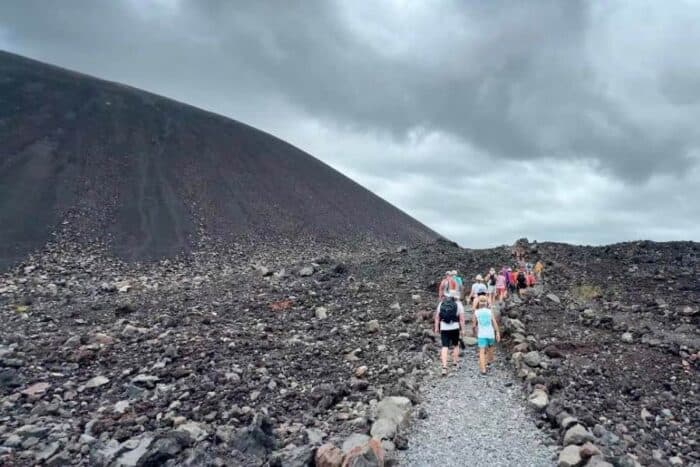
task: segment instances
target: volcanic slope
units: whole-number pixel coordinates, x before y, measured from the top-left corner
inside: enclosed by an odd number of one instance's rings
[[[82,238],[107,240],[115,254],[126,260],[156,259],[191,250],[201,236],[224,242],[246,238],[259,242],[289,239],[344,243],[365,240],[393,243],[412,243],[437,238],[437,234],[390,204],[308,154],[272,136],[245,124],[158,96],[0,51],[0,270],[46,244],[58,227]]]

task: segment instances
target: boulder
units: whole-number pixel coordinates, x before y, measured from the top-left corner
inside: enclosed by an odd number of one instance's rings
[[[91,389],[99,387],[108,384],[110,380],[107,378],[103,376],[96,376],[91,379],[87,382],[84,384],[85,389]]]
[[[372,426],[370,434],[371,434],[372,438],[379,440],[389,440],[393,439],[396,434],[397,430],[397,425],[394,421],[384,418],[378,418]]]
[[[182,450],[190,445],[192,441],[187,433],[173,431],[167,434],[153,442],[149,447],[147,452],[141,458],[141,465],[152,466],[161,465],[178,455]]]
[[[384,418],[394,422],[397,426],[402,427],[408,423],[410,419],[410,412],[412,405],[410,399],[406,397],[396,396],[391,396],[383,399],[377,404],[376,411],[376,419]]]
[[[548,298],[548,299],[558,304],[562,303],[561,302],[560,298],[556,295],[552,293],[550,293],[545,296]]]
[[[306,467],[313,464],[314,458],[314,451],[313,447],[309,445],[297,446],[292,446],[276,452],[271,456],[272,460],[271,465],[280,465],[286,467]]]
[[[375,319],[374,320],[370,320],[367,324],[367,329],[369,333],[375,333],[379,331],[380,327],[379,321]]]
[[[576,467],[582,464],[583,460],[581,457],[578,446],[572,445],[566,447],[560,452],[558,462],[558,467]]]
[[[313,266],[305,266],[298,271],[298,275],[301,277],[308,277],[313,275],[315,271]]]
[[[528,405],[536,410],[541,411],[545,409],[549,403],[549,397],[546,391],[539,389],[535,389],[528,398]]]
[[[317,307],[315,310],[315,315],[317,319],[325,320],[328,316],[328,312],[326,308],[324,307]]]
[[[49,389],[51,385],[45,382],[39,382],[41,383],[36,383],[28,387],[21,392],[21,394],[32,397],[37,397],[42,395]]]
[[[146,455],[149,447],[154,440],[153,436],[146,434],[138,437],[130,439],[122,443],[122,448],[127,451],[118,457],[115,463],[115,467],[135,467],[142,464],[142,460]]]
[[[580,449],[580,454],[583,459],[588,459],[597,455],[602,455],[601,450],[597,446],[590,442],[586,442]]]
[[[378,440],[372,439],[365,444],[354,448],[347,454],[343,463],[343,467],[384,467],[385,451],[381,448],[381,444]]]
[[[238,430],[231,440],[230,446],[247,456],[250,456],[256,459],[265,459],[267,455],[277,444],[273,434],[272,426],[270,421],[267,417],[260,414],[256,414],[249,426]]]
[[[202,441],[208,437],[208,431],[202,427],[202,425],[196,422],[188,422],[184,423],[177,427],[177,431],[185,432],[190,436],[193,441],[197,442]]]
[[[362,446],[368,443],[371,438],[365,434],[354,433],[347,438],[343,443],[342,448],[342,452],[346,454],[348,453],[358,446]]]
[[[317,446],[322,444],[324,438],[328,435],[326,433],[316,428],[307,428],[305,431],[306,438],[306,442],[312,445],[316,445]]]
[[[573,445],[579,445],[583,444],[588,441],[593,441],[594,439],[593,434],[589,431],[581,424],[576,424],[567,430],[564,436],[564,440],[563,444],[566,446]]]
[[[315,455],[315,463],[316,467],[341,467],[344,459],[344,455],[342,451],[332,443],[327,443],[318,448]]]
[[[603,456],[601,455],[598,455],[591,457],[585,465],[587,466],[585,467],[614,467],[612,463],[607,462]]]
[[[539,367],[540,364],[542,360],[542,358],[538,351],[530,351],[524,355],[523,360],[527,365],[534,368]]]

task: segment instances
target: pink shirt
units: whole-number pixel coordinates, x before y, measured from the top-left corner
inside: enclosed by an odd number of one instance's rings
[[[496,288],[505,288],[506,286],[506,280],[505,276],[501,275],[498,275],[497,277],[496,284]]]

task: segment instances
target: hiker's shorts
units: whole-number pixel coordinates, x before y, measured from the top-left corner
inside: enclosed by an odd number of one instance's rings
[[[495,285],[489,285],[488,288],[488,293],[491,294],[495,293],[496,289]]]
[[[493,338],[484,338],[480,337],[476,340],[478,341],[477,343],[479,348],[485,348],[490,347],[495,345],[495,339]]]
[[[440,332],[441,340],[442,347],[451,347],[459,345],[460,332],[459,328],[454,330],[444,330]]]

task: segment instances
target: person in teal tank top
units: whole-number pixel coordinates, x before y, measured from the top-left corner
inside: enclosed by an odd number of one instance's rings
[[[479,349],[479,363],[481,374],[486,375],[486,366],[494,361],[494,347],[496,342],[500,342],[500,329],[492,311],[489,307],[488,297],[482,295],[478,298],[476,309],[472,317],[472,328],[473,332],[477,337],[477,341]]]

